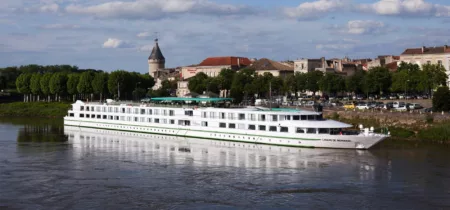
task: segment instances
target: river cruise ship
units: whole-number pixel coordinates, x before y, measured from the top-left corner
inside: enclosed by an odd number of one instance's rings
[[[64,119],[64,124],[70,126],[126,131],[207,139],[213,139],[248,143],[277,145],[299,147],[339,148],[354,149],[368,149],[389,136],[389,134],[374,133],[373,128],[364,128],[360,125],[360,130],[352,131],[347,130],[351,125],[333,120],[323,118],[321,112],[293,109],[255,107],[233,108],[226,108],[187,106],[171,106],[156,104],[138,104],[118,102],[101,103],[76,101]],[[176,102],[177,101],[207,103],[228,100],[220,98],[153,98],[154,101]]]

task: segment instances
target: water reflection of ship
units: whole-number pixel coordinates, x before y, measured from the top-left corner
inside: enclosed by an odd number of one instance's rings
[[[26,124],[21,128],[19,129],[17,137],[17,142],[63,142],[68,140],[64,134],[63,126],[62,125],[40,124]]]
[[[184,164],[188,161],[195,165],[248,167],[263,168],[320,168],[332,165],[356,163],[361,159],[369,160],[373,157],[370,151],[326,149],[295,148],[291,147],[282,147],[270,145],[263,145],[235,142],[211,140],[160,135],[129,132],[88,128],[65,126],[64,131],[77,154],[81,156],[87,152],[91,152],[98,149],[116,154],[120,157],[132,158],[136,161],[149,161],[149,158],[170,159],[170,162],[176,164]],[[367,167],[361,166],[365,171]]]

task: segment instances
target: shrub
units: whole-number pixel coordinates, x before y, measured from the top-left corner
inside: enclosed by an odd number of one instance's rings
[[[442,142],[446,142],[450,141],[450,123],[446,123],[446,124],[437,125],[424,130],[419,131],[418,136],[420,139],[429,141]]]
[[[5,116],[12,116],[35,117],[62,117],[66,115],[68,110],[71,106],[71,105],[67,103],[54,102],[48,103],[50,102],[27,102],[29,103],[21,102],[15,102],[11,103],[0,104],[0,115]]]
[[[429,124],[433,123],[434,119],[433,115],[429,114],[428,113],[425,117],[425,119],[426,123],[430,123]]]
[[[412,131],[404,128],[398,127],[389,127],[389,131],[390,131],[392,137],[407,138],[414,136],[415,133]]]
[[[449,111],[450,109],[450,92],[449,88],[444,86],[445,87],[439,87],[435,93],[434,94],[432,100],[433,111]]]
[[[335,112],[329,117],[334,120],[339,120],[340,116],[337,112]]]

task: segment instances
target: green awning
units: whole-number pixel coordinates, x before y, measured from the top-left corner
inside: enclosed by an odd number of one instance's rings
[[[149,100],[154,101],[158,101],[173,102],[186,101],[205,102],[214,102],[227,101],[231,101],[234,99],[230,98],[192,98],[174,97],[155,97],[157,98],[152,98]]]

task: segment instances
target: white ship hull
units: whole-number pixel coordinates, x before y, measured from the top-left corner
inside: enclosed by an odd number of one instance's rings
[[[64,125],[87,128],[95,128],[120,131],[135,132],[153,134],[158,134],[175,136],[196,138],[249,143],[256,144],[262,144],[295,147],[328,148],[355,149],[368,149],[387,137],[387,135],[374,134],[370,135],[363,134],[357,135],[340,135],[318,134],[297,134],[293,135],[288,133],[276,133],[276,135],[270,135],[266,132],[221,128],[209,128],[194,126],[187,126],[164,124],[165,125],[145,122],[124,122],[112,120],[94,119],[78,119],[71,117],[64,117]]]

